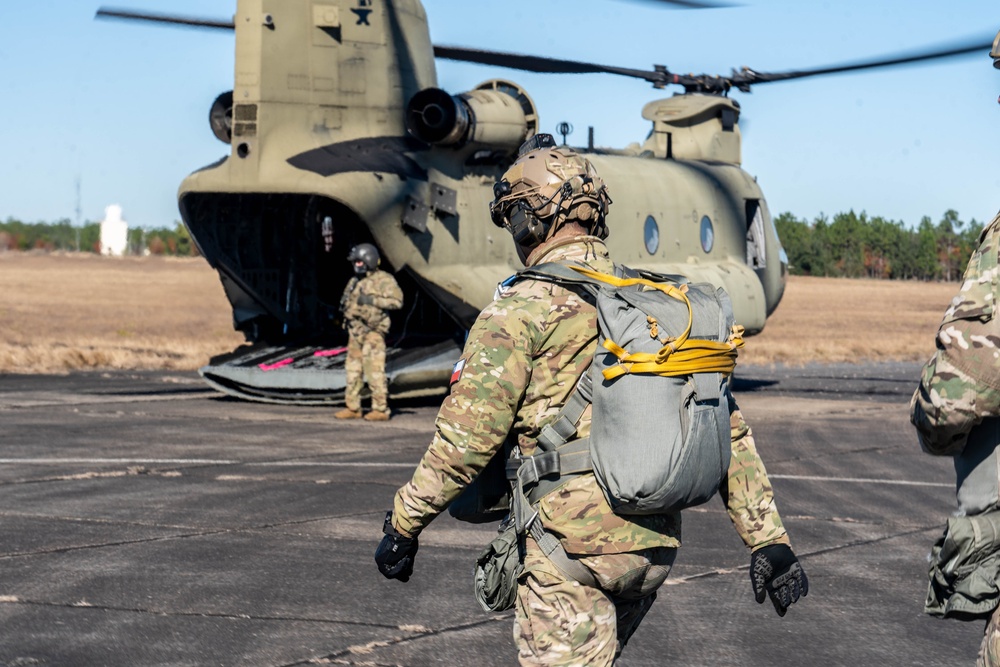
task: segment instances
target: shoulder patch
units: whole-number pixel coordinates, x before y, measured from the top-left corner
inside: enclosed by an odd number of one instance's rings
[[[460,380],[466,363],[466,359],[462,358],[454,365],[449,384],[452,385]]]

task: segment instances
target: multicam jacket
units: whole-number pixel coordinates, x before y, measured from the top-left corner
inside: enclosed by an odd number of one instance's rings
[[[986,418],[1000,416],[1000,320],[997,316],[998,280],[998,252],[1000,248],[1000,214],[981,233],[978,246],[968,264],[960,290],[945,313],[937,335],[937,351],[923,368],[920,383],[911,401],[911,421],[916,427],[921,446],[926,452],[937,455],[957,455],[963,451],[971,431]]]
[[[470,332],[454,374],[452,387],[437,416],[435,436],[409,482],[398,491],[394,500],[394,525],[404,535],[416,535],[454,500],[500,448],[510,432],[525,457],[535,453],[535,440],[542,428],[554,419],[593,358],[597,342],[596,308],[577,293],[554,283],[524,279],[503,290],[495,301],[483,310]],[[574,478],[539,501],[538,509],[543,528],[559,537],[567,552],[578,554],[606,554],[680,545],[681,523],[680,514],[623,517],[613,513],[592,473]],[[774,504],[771,486],[756,451],[751,433],[735,406],[732,418],[732,458],[728,483],[722,493],[731,519],[746,544],[752,547],[788,540]],[[554,261],[581,262],[602,273],[614,271],[605,244],[595,237],[574,237],[555,241],[535,257],[529,257],[529,266]],[[590,434],[591,412],[589,406],[578,424],[578,438]]]
[[[390,317],[386,311],[399,309],[403,306],[402,292],[393,276],[385,271],[375,270],[360,278],[353,278],[348,282],[341,300],[341,308],[344,314],[346,327],[352,337],[360,337],[371,331],[386,334],[390,327]],[[372,298],[372,304],[359,304],[358,300],[363,294]]]

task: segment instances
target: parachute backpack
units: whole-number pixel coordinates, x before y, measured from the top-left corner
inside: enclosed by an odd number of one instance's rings
[[[584,288],[595,298],[598,317],[598,347],[593,361],[555,421],[543,429],[538,439],[539,454],[507,464],[509,477],[517,480],[513,504],[518,526],[531,529],[530,508],[541,497],[574,477],[592,470],[613,511],[624,516],[671,513],[706,502],[718,492],[728,470],[731,455],[729,378],[743,343],[743,328],[734,324],[731,302],[724,290],[705,283],[688,283],[683,279],[616,266],[614,275],[600,273],[583,266],[555,262],[524,269],[517,276]],[[593,406],[590,437],[574,439],[577,423],[589,403]]]

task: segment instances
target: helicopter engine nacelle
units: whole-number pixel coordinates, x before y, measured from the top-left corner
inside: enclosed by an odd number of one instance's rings
[[[428,144],[459,147],[469,145],[515,150],[529,137],[536,133],[538,125],[538,115],[533,101],[518,85],[500,80],[491,80],[479,85],[474,90],[453,96],[438,88],[427,88],[415,94],[408,103],[406,113],[407,130],[415,137]]]
[[[666,99],[656,100],[645,105],[642,112],[643,118],[653,122],[653,130],[643,147],[659,158],[689,160],[713,160],[739,165],[741,161],[741,137],[738,123],[740,108],[735,100],[717,95],[685,94]]]

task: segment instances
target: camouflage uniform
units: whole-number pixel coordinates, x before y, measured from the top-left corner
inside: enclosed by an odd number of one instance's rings
[[[960,290],[945,313],[937,335],[937,351],[923,368],[920,383],[911,400],[911,421],[916,427],[921,448],[929,454],[955,457],[958,502],[961,514],[969,515],[998,509],[1000,479],[998,475],[997,420],[1000,415],[1000,320],[997,316],[1000,239],[1000,214],[981,233],[978,246],[968,264]],[[997,610],[989,623],[980,654],[978,665],[1000,665],[1000,610]]]
[[[580,377],[589,366],[596,349],[596,309],[575,292],[550,282],[523,280],[508,288],[482,312],[469,334],[450,393],[437,415],[435,435],[411,479],[394,497],[393,527],[405,536],[415,536],[458,495],[499,450],[510,432],[524,456],[534,455],[537,435],[559,412]],[[544,528],[559,538],[564,548],[595,574],[601,589],[582,586],[555,569],[530,538],[523,572],[519,580],[514,634],[522,665],[610,664],[652,603],[654,592],[667,576],[680,540],[680,514],[620,517],[611,510],[592,473],[574,478],[539,501],[538,514]],[[728,485],[723,494],[731,519],[750,548],[788,541],[773,502],[772,492],[748,427],[733,406],[733,454]],[[580,261],[601,272],[614,270],[603,241],[589,236],[553,240],[528,257],[528,266],[553,261]],[[589,436],[591,413],[589,406],[578,424],[577,437]]]
[[[385,373],[385,360],[386,354],[385,337],[390,327],[390,317],[386,311],[402,308],[402,292],[391,274],[377,269],[360,278],[352,278],[346,287],[342,300],[342,305],[349,337],[345,366],[346,374],[345,402],[348,409],[359,412],[361,408],[361,392],[366,376],[372,397],[372,407],[374,411],[387,412],[387,379]],[[358,298],[365,294],[373,299],[372,304],[358,304]]]

